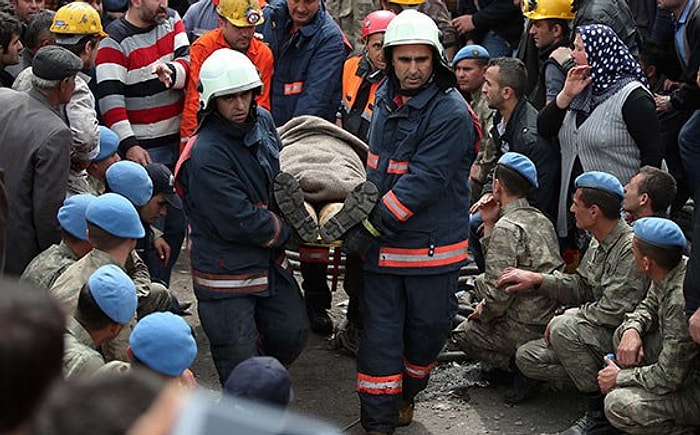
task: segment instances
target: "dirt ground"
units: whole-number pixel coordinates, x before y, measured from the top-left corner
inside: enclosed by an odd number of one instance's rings
[[[435,369],[428,388],[418,396],[414,420],[409,427],[397,429],[396,434],[427,434],[464,435],[487,434],[549,434],[563,431],[582,414],[583,401],[580,395],[571,391],[546,391],[524,404],[512,407],[502,403],[501,398],[506,386],[490,386],[480,378],[477,363],[442,363]],[[359,421],[359,401],[355,392],[355,360],[335,350],[327,338],[312,334],[303,353],[290,369],[294,386],[294,399],[291,408],[299,413],[327,421],[350,434],[364,434]],[[184,253],[175,269],[171,286],[180,299],[194,301],[193,315],[185,318],[194,329],[197,336],[199,351],[193,370],[201,386],[218,391],[220,387],[212,361],[207,341],[196,313],[196,301],[192,293],[189,267]],[[340,286],[334,294],[332,314],[336,323],[340,321],[347,297]]]

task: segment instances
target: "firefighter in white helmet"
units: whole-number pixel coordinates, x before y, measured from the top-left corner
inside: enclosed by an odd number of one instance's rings
[[[360,305],[364,323],[357,360],[357,388],[361,403],[361,422],[366,431],[373,433],[393,433],[396,426],[406,426],[412,421],[414,396],[426,386],[431,369],[449,333],[457,307],[455,293],[459,271],[467,258],[469,191],[468,177],[476,140],[475,128],[466,103],[455,88],[456,80],[446,61],[437,26],[428,16],[414,10],[405,10],[389,23],[384,38],[387,80],[377,92],[369,136],[367,179],[379,187],[380,199],[368,218],[349,231],[344,242],[347,251],[364,256],[365,286]]]
[[[279,171],[278,155],[281,144],[270,113],[256,105],[255,96],[261,92],[262,83],[254,64],[242,53],[229,49],[218,49],[203,63],[199,76],[201,87],[201,106],[196,139],[188,143],[175,170],[179,187],[184,194],[184,205],[190,228],[192,279],[202,326],[209,339],[212,356],[222,385],[239,362],[257,355],[271,355],[286,365],[290,365],[303,350],[308,333],[308,323],[300,291],[284,253],[283,246],[295,231],[277,215],[271,196],[273,180]]]

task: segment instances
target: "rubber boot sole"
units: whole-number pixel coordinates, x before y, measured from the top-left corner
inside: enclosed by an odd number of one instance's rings
[[[367,218],[377,202],[378,194],[378,189],[372,182],[365,181],[354,188],[348,195],[341,210],[328,220],[320,229],[321,238],[328,243],[338,240],[350,229]]]
[[[316,242],[318,238],[319,232],[318,224],[305,208],[304,203],[304,195],[299,183],[293,175],[281,171],[275,178],[274,187],[274,196],[277,204],[285,219],[293,228],[301,240],[306,243]]]

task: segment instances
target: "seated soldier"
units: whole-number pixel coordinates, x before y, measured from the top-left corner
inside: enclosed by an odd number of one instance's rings
[[[533,289],[537,293],[546,295],[558,303],[577,307],[553,318],[547,326],[543,338],[529,342],[519,347],[516,353],[516,365],[526,377],[540,380],[571,381],[587,396],[587,413],[572,426],[566,434],[585,433],[595,428],[602,431],[611,429],[603,411],[603,396],[600,392],[596,378],[603,356],[613,351],[612,334],[622,321],[625,314],[632,311],[643,298],[648,287],[648,279],[635,270],[631,248],[632,230],[619,216],[624,192],[620,181],[609,173],[591,171],[583,174],[574,181],[576,189],[571,208],[578,229],[590,231],[593,237],[574,275],[556,272],[546,274],[513,268],[506,268],[496,284],[511,292]]]
[[[668,217],[668,212],[669,208],[673,202],[677,191],[677,183],[671,174],[660,169],[650,166],[643,166],[630,180],[625,187],[625,196],[623,202],[623,208],[625,220],[630,223],[644,217]]]
[[[116,193],[128,199],[137,210],[145,235],[137,241],[136,249],[146,239],[152,239],[152,243],[165,243],[161,237],[150,236],[155,231],[150,227],[157,220],[166,215],[168,203],[164,197],[163,192],[155,192],[154,184],[146,168],[135,162],[124,160],[115,163],[108,168],[105,174],[105,185],[106,191]],[[163,283],[153,280],[151,270],[144,258],[135,249],[129,257],[134,266],[140,269],[144,275],[148,275],[149,287],[143,291],[150,293],[150,298],[141,300],[139,306],[139,318],[153,312],[170,310],[178,314],[190,314],[185,312],[189,305],[181,306],[174,295],[170,293]],[[170,256],[170,247],[161,247],[160,251],[164,257],[166,250]],[[158,184],[162,191],[163,185]],[[178,198],[177,204],[182,205]]]
[[[87,181],[90,188],[95,195],[100,195],[105,192],[105,175],[108,168],[113,164],[121,160],[118,153],[119,139],[116,133],[104,126],[100,126],[99,147],[99,154],[93,158],[87,169],[88,176]]]
[[[167,381],[174,381],[186,388],[197,386],[193,375],[189,368],[197,356],[197,346],[192,329],[183,318],[171,313],[152,313],[141,319],[132,330],[127,351],[129,362],[113,361],[107,364],[100,372],[124,373],[129,370],[135,368],[145,369],[163,378]]]
[[[486,251],[486,272],[477,276],[475,282],[476,291],[482,299],[467,320],[457,327],[452,336],[460,348],[469,356],[489,363],[498,368],[517,372],[513,391],[508,393],[503,399],[512,403],[522,401],[521,380],[517,378],[518,372],[512,361],[519,346],[542,335],[547,324],[553,316],[556,303],[545,295],[536,293],[512,294],[504,291],[496,285],[500,273],[507,267],[520,267],[534,272],[549,273],[563,270],[564,263],[559,254],[557,237],[552,222],[538,210],[530,206],[526,198],[530,190],[538,186],[536,167],[528,158],[521,154],[509,152],[500,157],[494,173],[493,194],[495,201],[481,208],[484,227],[482,245]]]
[[[626,433],[662,434],[696,433],[700,424],[700,374],[698,346],[691,340],[684,312],[683,282],[686,273],[687,259],[681,255],[687,243],[682,231],[674,222],[663,218],[651,217],[639,219],[633,226],[634,235],[632,246],[636,267],[652,281],[646,297],[633,312],[629,313],[613,335],[617,362],[606,357],[606,366],[598,373],[598,381],[601,391],[607,394],[605,401],[605,414],[614,427]]]
[[[65,337],[65,348],[63,362],[63,375],[67,378],[92,375],[105,364],[104,358],[97,349],[104,344],[115,338],[134,316],[136,311],[137,302],[135,286],[129,277],[117,265],[109,264],[100,267],[90,276],[87,282],[81,289],[75,313],[68,320]]]
[[[34,258],[24,270],[21,279],[28,281],[42,288],[49,289],[56,280],[66,269],[88,253],[93,248],[87,238],[87,222],[85,218],[85,212],[95,197],[89,194],[82,194],[70,197],[65,200],[63,205],[59,210],[57,216],[60,227],[62,239],[60,243],[53,245]]]

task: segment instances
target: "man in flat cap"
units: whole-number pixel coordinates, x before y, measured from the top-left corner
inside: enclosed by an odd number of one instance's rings
[[[0,166],[5,172],[5,182],[10,206],[7,230],[7,246],[12,247],[11,255],[7,255],[6,272],[18,276],[34,257],[60,239],[56,214],[65,197],[70,161],[71,132],[61,106],[69,101],[75,86],[75,76],[82,67],[82,60],[68,50],[55,46],[47,46],[37,52],[33,65],[33,88],[25,93],[0,88],[0,156]]]
[[[612,334],[622,322],[625,314],[631,312],[645,296],[649,283],[648,278],[636,270],[632,250],[632,230],[619,215],[625,190],[619,180],[609,173],[593,171],[580,175],[575,181],[576,188],[571,209],[578,229],[590,231],[592,239],[574,275],[557,272],[541,273],[507,267],[497,282],[498,286],[509,292],[532,290],[534,294],[544,294],[559,303],[574,307],[549,321],[542,339],[531,341],[519,347],[516,353],[516,364],[525,376],[541,380],[572,381],[587,398],[587,413],[564,433],[569,434],[588,433],[594,429],[604,432],[612,429],[604,414],[603,399],[596,377],[605,355],[613,351]]]
[[[682,254],[687,243],[682,230],[670,220],[657,217],[645,217],[634,222],[632,248],[637,269],[653,281],[646,297],[633,312],[627,314],[613,336],[616,362],[606,357],[604,368],[598,374],[598,381],[601,391],[607,394],[605,400],[605,412],[612,425],[626,433],[664,434],[696,433],[700,423],[700,367],[698,363],[699,348],[690,337],[684,310],[683,282],[686,274],[687,260]]]

